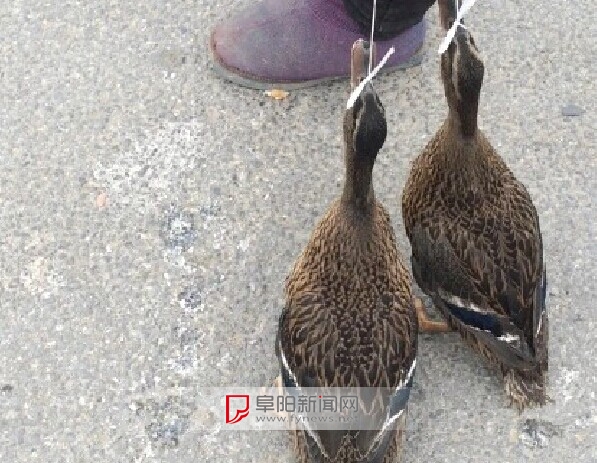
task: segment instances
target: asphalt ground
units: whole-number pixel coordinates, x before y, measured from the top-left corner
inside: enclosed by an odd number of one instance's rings
[[[48,2],[30,0],[0,3],[0,462],[294,462],[287,434],[280,432],[228,432],[213,426],[214,416],[202,416],[199,397],[202,386],[258,386],[269,384],[278,372],[272,342],[283,302],[283,280],[317,219],[340,190],[342,181],[341,118],[348,92],[347,81],[295,92],[281,102],[222,81],[212,72],[208,47],[209,28],[249,2],[116,1]],[[421,336],[418,368],[409,412],[405,462],[596,462],[597,422],[596,275],[594,261],[597,252],[596,49],[597,8],[593,0],[546,2],[482,0],[473,6],[467,22],[486,61],[479,124],[532,195],[540,216],[549,278],[550,348],[549,392],[554,404],[520,414],[506,406],[501,383],[455,335]],[[390,211],[404,257],[409,251],[400,215],[400,196],[411,162],[447,115],[436,54],[440,38],[434,6],[427,16],[430,26],[423,66],[378,77],[374,83],[386,109],[390,134],[375,167],[375,193]]]

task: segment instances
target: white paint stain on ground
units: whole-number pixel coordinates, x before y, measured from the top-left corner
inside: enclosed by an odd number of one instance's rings
[[[23,285],[33,296],[37,296],[46,299],[58,293],[59,289],[65,285],[64,277],[51,268],[48,260],[42,256],[38,256],[23,269],[20,274],[20,280]]]
[[[561,371],[559,379],[557,380],[558,388],[561,390],[564,401],[566,403],[573,399],[577,395],[576,392],[578,390],[579,384],[580,372],[576,370],[569,369],[564,367]]]

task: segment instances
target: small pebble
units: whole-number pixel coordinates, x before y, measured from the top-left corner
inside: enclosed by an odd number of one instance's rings
[[[572,104],[568,104],[563,107],[562,106],[561,112],[563,116],[568,116],[573,117],[582,115],[585,111],[580,107],[576,105]]]
[[[101,193],[97,195],[95,202],[97,208],[102,209],[106,207],[107,203],[107,194],[104,192]]]

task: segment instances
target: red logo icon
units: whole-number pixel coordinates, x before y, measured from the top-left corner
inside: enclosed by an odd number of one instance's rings
[[[237,423],[249,415],[249,395],[226,395],[226,424],[232,424]],[[231,401],[242,402],[241,408],[237,406],[231,406]],[[231,408],[234,415],[231,419]]]

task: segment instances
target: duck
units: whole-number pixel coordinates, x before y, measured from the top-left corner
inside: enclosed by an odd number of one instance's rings
[[[414,161],[402,195],[402,211],[406,233],[412,248],[411,262],[413,277],[417,284],[430,298],[445,320],[444,331],[456,329],[467,344],[477,351],[502,377],[509,404],[517,406],[520,411],[527,407],[544,405],[547,399],[546,380],[548,365],[548,316],[545,304],[547,281],[539,219],[535,206],[526,188],[515,176],[478,126],[478,110],[484,74],[484,62],[470,30],[458,26],[449,48],[441,56],[441,75],[448,107],[448,115],[437,132]],[[444,0],[440,6],[442,24],[448,27],[452,25],[457,14],[452,0]]]
[[[307,244],[287,277],[285,287],[285,305],[279,319],[275,350],[279,360],[282,388],[287,391],[311,387],[361,391],[379,390],[386,392],[376,412],[367,415],[378,420],[365,426],[348,430],[314,430],[307,427],[294,432],[295,447],[299,461],[306,463],[391,463],[401,454],[408,402],[415,372],[417,347],[417,321],[412,296],[410,275],[398,251],[389,213],[375,197],[372,176],[375,160],[386,139],[387,125],[384,108],[370,81],[357,99],[353,107],[344,111],[343,134],[345,177],[342,192],[327,210],[316,226]],[[369,60],[374,54],[374,46],[360,38],[353,46],[351,83],[353,90],[361,81]],[[374,398],[367,399],[364,394],[359,399],[372,411]]]

